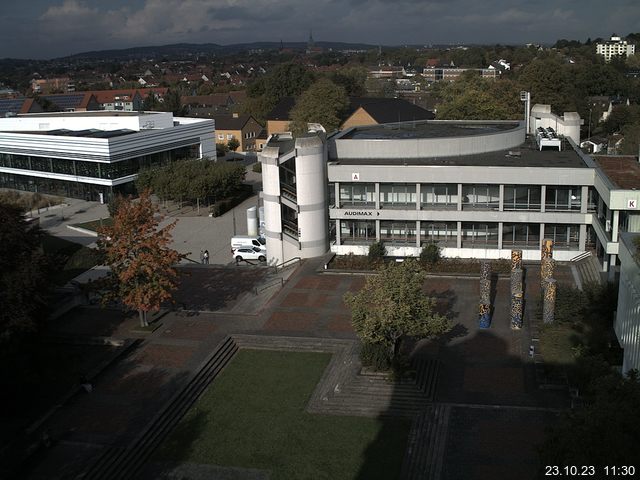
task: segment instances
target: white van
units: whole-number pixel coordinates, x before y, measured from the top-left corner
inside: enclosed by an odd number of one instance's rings
[[[231,238],[231,246],[232,250],[234,250],[243,247],[258,247],[261,251],[266,252],[266,242],[263,237],[259,237],[244,235],[239,235]]]

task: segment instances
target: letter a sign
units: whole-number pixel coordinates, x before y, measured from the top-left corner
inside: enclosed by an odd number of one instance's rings
[[[627,209],[637,209],[637,200],[633,199],[628,199],[627,202]]]
[[[352,173],[352,181],[358,181],[360,180],[360,176],[359,173]]]

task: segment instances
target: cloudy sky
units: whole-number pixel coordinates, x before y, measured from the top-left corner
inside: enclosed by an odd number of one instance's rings
[[[0,8],[0,58],[52,58],[86,51],[184,42],[225,44],[258,41],[306,41],[312,28],[315,41],[339,41],[389,45],[443,43],[551,43],[560,38],[585,40],[589,37],[605,37],[614,32],[623,35],[640,30],[640,1],[632,0],[378,0],[2,0]]]

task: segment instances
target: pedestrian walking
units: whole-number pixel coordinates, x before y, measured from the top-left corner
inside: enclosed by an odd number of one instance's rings
[[[204,264],[204,252],[201,248],[200,253],[200,263],[203,264]]]
[[[209,254],[208,250],[205,250],[203,254],[203,263],[208,265],[209,263]]]

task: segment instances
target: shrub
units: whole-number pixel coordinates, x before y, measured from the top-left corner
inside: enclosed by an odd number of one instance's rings
[[[378,343],[363,343],[360,352],[360,359],[363,366],[372,368],[377,371],[384,371],[390,368],[392,361],[389,350],[385,345]]]
[[[215,202],[212,206],[210,210],[211,214],[215,217],[221,216],[222,215],[236,206],[242,202],[253,194],[253,189],[251,185],[242,185],[242,188],[238,189],[235,194],[231,196]]]
[[[429,243],[422,248],[420,255],[420,259],[421,263],[424,263],[432,265],[436,264],[440,260],[441,256],[441,251],[439,246],[435,243]]]
[[[372,262],[378,262],[382,261],[387,254],[387,250],[382,241],[372,243],[369,247],[368,255],[368,259]]]
[[[123,196],[119,194],[115,194],[117,195],[113,195],[107,206],[109,214],[112,218],[116,216],[118,210],[123,203],[124,199],[125,200]]]
[[[252,169],[253,172],[260,173],[262,172],[262,165],[260,162],[256,162],[258,163],[253,164]]]

